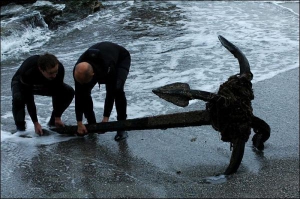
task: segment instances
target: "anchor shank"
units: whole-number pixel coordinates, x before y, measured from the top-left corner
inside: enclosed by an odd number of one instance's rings
[[[141,118],[131,119],[121,121],[117,121],[101,123],[91,124],[87,124],[86,127],[89,133],[95,133],[113,131],[121,131],[125,130],[126,131],[139,130],[158,129],[162,129],[184,127],[193,126],[210,125],[210,120],[209,113],[204,110],[200,111],[196,111],[177,113],[162,115]],[[76,125],[72,126],[68,126],[60,128],[50,128],[50,130],[54,131],[61,134],[75,134],[77,131],[77,126]]]

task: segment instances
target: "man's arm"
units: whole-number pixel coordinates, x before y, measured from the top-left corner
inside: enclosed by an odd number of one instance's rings
[[[77,123],[78,121],[82,122],[84,106],[84,98],[87,93],[88,92],[84,92],[84,86],[80,85],[75,79],[75,112]]]
[[[87,133],[87,129],[86,128],[83,124],[82,121],[83,117],[84,103],[84,96],[85,94],[83,86],[81,85],[74,79],[75,83],[75,112],[78,129],[77,128],[77,133],[79,134],[83,134],[83,135]]]

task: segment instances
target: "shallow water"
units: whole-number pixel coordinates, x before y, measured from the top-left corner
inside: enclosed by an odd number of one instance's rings
[[[102,41],[111,41],[121,44],[129,50],[132,56],[132,66],[125,88],[128,98],[128,117],[133,118],[147,116],[172,111],[175,107],[154,95],[151,90],[169,83],[180,82],[187,82],[192,89],[198,89],[215,92],[220,84],[231,75],[239,72],[237,61],[219,42],[217,36],[222,35],[241,49],[249,60],[254,78],[254,83],[299,66],[299,28],[298,15],[273,3],[261,2],[164,2],[120,2],[103,2],[107,8],[79,22],[73,22],[55,31],[51,31],[44,27],[29,27],[7,37],[1,37],[1,97],[2,107],[10,106],[10,90],[8,82],[23,60],[30,55],[43,53],[47,51],[55,54],[66,67],[66,82],[73,86],[71,70],[81,53],[94,43]],[[103,90],[96,87],[93,96],[97,113],[101,116],[104,94]],[[42,122],[47,119],[44,113],[49,111],[52,107],[41,108],[50,103],[48,98],[37,99],[40,119]],[[3,125],[12,119],[10,108],[3,108],[1,112]],[[73,124],[74,117],[68,114],[64,117]],[[69,110],[74,110],[74,103],[72,103]],[[113,111],[112,118],[117,117]],[[21,38],[14,35],[21,34]],[[0,26],[8,26],[6,23]]]

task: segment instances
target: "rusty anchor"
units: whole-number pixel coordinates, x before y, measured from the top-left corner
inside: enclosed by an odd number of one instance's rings
[[[217,94],[204,91],[196,90],[192,90],[187,83],[176,82],[153,90],[151,91],[161,98],[178,106],[185,107],[189,105],[189,100],[198,99],[206,102],[206,109],[187,112],[176,113],[147,117],[102,123],[88,124],[86,126],[89,133],[95,133],[124,130],[129,131],[136,130],[159,129],[175,128],[193,126],[212,125],[213,128],[221,133],[221,140],[225,142],[230,142],[232,148],[233,148],[230,162],[223,175],[229,175],[235,173],[238,169],[244,156],[245,144],[248,140],[251,133],[251,127],[255,133],[252,139],[253,145],[259,150],[264,150],[264,142],[268,140],[270,136],[270,127],[265,121],[253,115],[251,102],[254,98],[251,81],[253,77],[248,60],[239,48],[220,35],[219,34],[218,38],[223,46],[237,58],[240,68],[240,73],[232,76],[220,86]],[[50,128],[50,130],[62,134],[67,134],[74,135],[77,131],[77,126],[68,126],[60,128]]]

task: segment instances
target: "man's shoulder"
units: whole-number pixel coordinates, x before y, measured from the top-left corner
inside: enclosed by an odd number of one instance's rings
[[[21,65],[20,67],[21,73],[25,73],[29,70],[33,70],[32,69],[37,67],[39,56],[40,55],[34,55],[32,56],[31,56],[25,59]]]
[[[101,49],[105,48],[103,49],[112,48],[121,48],[123,47],[119,45],[119,44],[108,41],[103,41],[98,43],[97,43],[90,47],[89,49]]]
[[[64,69],[64,65],[59,61],[59,69]]]
[[[40,56],[41,55],[31,55],[33,56],[29,56],[26,60],[25,58],[25,61],[29,60],[36,61],[37,62]]]

